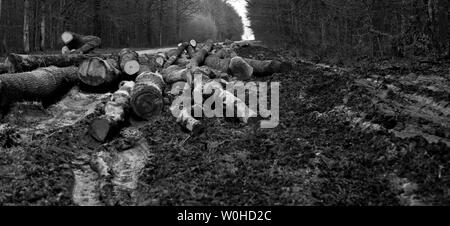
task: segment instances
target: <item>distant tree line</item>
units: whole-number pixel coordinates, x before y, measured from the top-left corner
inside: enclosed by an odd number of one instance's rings
[[[0,54],[10,52],[30,52],[61,48],[60,34],[66,30],[89,35],[96,35],[102,38],[102,48],[139,47],[151,47],[172,45],[194,37],[200,41],[210,38],[218,40],[231,39],[237,40],[241,38],[243,31],[242,20],[232,6],[222,0],[18,0],[0,0]]]
[[[340,58],[359,57],[364,56],[368,57],[415,56],[431,55],[440,56],[450,53],[450,0],[445,0],[248,0],[249,17],[252,23],[251,27],[257,39],[282,47],[289,47],[307,55],[326,56],[335,56]]]

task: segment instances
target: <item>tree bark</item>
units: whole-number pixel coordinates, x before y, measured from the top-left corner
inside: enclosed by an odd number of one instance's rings
[[[24,51],[25,53],[29,53],[30,51],[30,20],[29,16],[30,10],[30,1],[28,0],[24,0],[24,13],[23,32],[23,39]]]
[[[41,15],[40,32],[41,41],[40,46],[40,50],[43,51],[45,50],[46,38],[46,29],[47,11],[47,4],[45,0],[42,0],[41,7]]]
[[[144,120],[150,120],[161,113],[164,106],[163,95],[165,84],[162,75],[157,73],[147,72],[143,72],[136,80],[136,85],[131,94],[131,105],[134,113],[140,118]]]
[[[55,101],[59,97],[67,93],[77,82],[77,68],[75,67],[60,68],[54,67],[48,67],[46,68],[41,68],[35,71],[15,74],[6,74],[0,75],[0,108],[6,113],[10,105],[17,102],[28,101],[41,101],[44,105],[44,107],[48,106]]]
[[[29,55],[9,54],[7,60],[11,66],[11,73],[18,72],[25,72],[34,70],[41,67],[51,66],[64,67],[72,66],[77,65],[81,63],[85,60],[89,59],[93,57],[99,57],[105,59],[113,58],[114,56],[110,54],[96,55],[81,55],[77,54],[69,55]]]
[[[130,106],[131,92],[135,86],[135,82],[124,82],[120,87],[118,91],[114,93],[112,99],[106,104],[105,111],[105,115],[98,119],[94,120],[91,126],[90,132],[92,137],[98,141],[103,142],[117,132],[118,132],[125,122],[129,114],[131,108]]]

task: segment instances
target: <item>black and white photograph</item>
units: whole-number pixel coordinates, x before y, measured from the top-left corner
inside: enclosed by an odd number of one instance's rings
[[[277,220],[277,207],[398,207],[450,205],[450,2],[446,0],[0,0],[0,207],[179,207],[170,221],[196,222],[200,225],[220,221],[255,221],[261,223]],[[214,211],[195,209],[191,207],[214,207]]]

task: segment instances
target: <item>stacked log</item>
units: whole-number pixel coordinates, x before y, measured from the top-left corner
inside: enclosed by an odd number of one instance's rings
[[[35,71],[15,74],[4,74],[0,75],[0,109],[5,113],[7,112],[10,105],[17,102],[28,101],[38,101],[43,103],[45,108],[51,104],[61,96],[69,92],[77,82],[77,68],[75,67],[60,68],[54,67],[48,67],[46,68],[41,68]]]
[[[194,84],[194,93],[201,93],[205,98],[214,97],[217,103],[223,103],[224,109],[226,112],[233,112],[235,113],[234,117],[238,118],[244,123],[249,123],[251,118],[256,118],[258,115],[254,110],[249,108],[244,101],[235,96],[235,95],[222,87],[228,83],[220,79],[209,79],[205,78],[203,74],[194,72],[194,77],[202,76],[202,83]]]
[[[140,74],[144,72],[157,72],[163,70],[164,65],[166,61],[167,57],[164,53],[161,53],[153,55],[148,54],[144,54],[139,56],[140,71],[137,73]]]
[[[163,94],[165,86],[165,83],[161,74],[157,73],[149,72],[144,72],[137,77],[136,81],[136,85],[131,94],[131,105],[134,112],[140,119],[146,120],[150,120],[161,113],[164,106]]]
[[[129,49],[122,49],[119,53],[119,60],[120,68],[124,74],[131,76],[133,76],[137,74],[140,70],[139,57],[138,53]]]
[[[167,68],[162,71],[163,77],[166,84],[173,84],[179,82],[189,82],[193,79],[190,78],[190,73],[189,69],[184,68],[177,65],[173,65]]]
[[[117,61],[113,59],[104,60],[100,58],[95,57],[85,61],[80,65],[79,70],[79,78],[82,83],[85,87],[93,90],[98,89],[98,91],[102,91],[113,87],[117,87],[121,80],[120,72],[117,68],[119,67]]]
[[[174,64],[183,53],[189,45],[190,44],[186,42],[184,43],[180,43],[178,47],[174,52],[169,55],[169,58],[165,65],[165,69],[166,68]]]
[[[105,115],[98,119],[94,120],[91,126],[91,136],[95,139],[100,142],[104,142],[107,138],[118,132],[124,124],[129,113],[130,107],[131,92],[135,86],[135,82],[125,82],[120,85],[119,90],[113,94],[111,101],[106,104],[105,111]]]
[[[37,69],[41,67],[46,67],[50,66],[63,67],[77,66],[84,61],[89,59],[93,57],[104,59],[114,58],[114,56],[110,54],[86,55],[75,54],[71,55],[29,55],[9,54],[6,61],[9,66],[9,72],[12,73],[26,72],[31,71]]]
[[[186,50],[188,54],[189,58],[191,58],[191,59],[195,57],[197,45],[197,41],[195,40],[191,40],[189,43],[189,44],[186,49]]]
[[[194,57],[193,56],[188,67],[191,68],[192,68],[204,65],[205,60],[209,53],[212,49],[214,45],[214,43],[212,40],[208,40],[199,51],[197,51]]]
[[[95,49],[101,46],[101,40],[99,37],[93,36],[87,36],[81,35],[73,32],[65,31],[61,36],[61,38],[65,46],[63,49],[63,54],[68,54],[66,53],[75,54],[86,54],[91,52]]]
[[[173,104],[170,109],[174,115],[176,119],[178,124],[180,125],[182,129],[189,133],[193,136],[197,136],[201,134],[205,131],[205,127],[202,122],[194,118],[191,113],[192,112],[192,108],[183,105],[183,103],[191,101],[190,92],[191,92],[190,85],[185,82],[178,82],[172,85],[171,96],[175,99],[177,99],[177,103]]]

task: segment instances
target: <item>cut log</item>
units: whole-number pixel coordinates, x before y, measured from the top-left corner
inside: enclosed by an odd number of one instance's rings
[[[132,76],[136,75],[140,70],[139,57],[138,53],[129,49],[122,49],[119,53],[119,57],[120,67],[123,73]]]
[[[101,40],[99,37],[93,36],[84,36],[73,32],[65,31],[61,36],[61,38],[66,47],[72,52],[72,50],[76,50],[72,53],[79,54],[86,54],[91,52],[95,49],[101,46]]]
[[[229,72],[230,70],[231,74],[239,80],[246,81],[250,80],[252,77],[254,72],[254,68],[247,63],[243,58],[239,57],[235,57],[231,59],[229,68],[230,67]]]
[[[215,55],[210,55],[205,59],[205,63],[203,63],[207,66],[220,71],[224,73],[230,73],[230,64],[231,60],[230,58],[226,59],[222,59],[218,57]]]
[[[193,39],[191,40],[190,40],[189,44],[192,48],[193,46],[194,51],[197,46],[197,41]]]
[[[167,84],[173,84],[179,82],[186,82],[190,83],[192,80],[191,75],[189,69],[183,68],[177,65],[173,65],[163,70],[162,74],[165,82]]]
[[[79,70],[79,78],[83,84],[87,87],[92,88],[99,88],[101,89],[115,87],[119,84],[121,79],[120,72],[117,68],[118,68],[118,64],[116,60],[110,59],[104,60],[100,58],[95,57],[85,61],[80,65]]]
[[[234,117],[240,119],[241,122],[245,123],[249,123],[250,119],[258,117],[258,114],[254,110],[249,108],[244,101],[235,96],[234,94],[223,88],[227,83],[221,79],[215,80],[205,78],[203,74],[196,72],[195,71],[193,77],[202,76],[202,84],[194,84],[194,92],[203,94],[201,95],[207,98],[212,97],[218,98],[216,100],[224,104],[224,113],[228,112],[232,112],[236,113],[233,116],[229,115],[225,115],[228,117]],[[213,91],[213,93],[209,93],[206,91]]]
[[[192,109],[182,105],[184,102],[190,101],[188,93],[191,91],[189,84],[185,82],[177,82],[172,87],[171,95],[176,98],[178,102],[172,105],[170,109],[176,118],[177,122],[181,127],[185,131],[189,133],[193,136],[197,136],[201,134],[205,131],[205,127],[202,122],[194,118],[191,114]]]
[[[187,52],[190,59],[194,58],[196,54],[195,48],[191,46],[188,46],[186,49]]]
[[[254,69],[254,76],[258,77],[262,77],[269,76],[275,73],[279,73],[288,71],[290,69],[290,65],[286,63],[274,60],[268,60],[264,61],[249,59],[245,58],[244,60]]]
[[[60,68],[54,67],[46,67],[48,68],[43,68],[30,72],[14,74],[4,74],[0,75],[0,108],[5,114],[8,110],[10,105],[17,102],[28,101],[38,101],[43,103],[45,108],[46,107],[52,104],[65,94],[71,90],[71,88],[77,84],[77,68],[75,67]]]
[[[125,82],[120,85],[120,89],[114,93],[112,99],[106,104],[105,111],[105,115],[98,119],[94,120],[91,126],[91,136],[99,142],[103,142],[107,139],[113,135],[118,132],[125,122],[129,112],[130,106],[131,92],[135,86],[135,82]]]
[[[150,120],[161,113],[164,105],[163,95],[165,84],[162,75],[158,73],[145,72],[137,77],[136,81],[136,85],[132,92],[131,97],[131,105],[134,112],[138,117],[144,120]]]
[[[174,64],[177,60],[183,53],[189,45],[189,43],[185,42],[186,43],[182,43],[178,46],[177,50],[170,55],[169,56],[169,60],[166,62],[165,67],[166,68]]]
[[[98,57],[103,59],[116,58],[110,54],[86,55],[77,54],[71,55],[62,55],[58,54],[54,55],[29,55],[9,54],[7,59],[7,63],[11,65],[10,72],[13,73],[26,72],[34,70],[43,67],[53,66],[60,67],[65,67],[76,66],[80,64],[84,61],[93,57]]]
[[[175,63],[175,65],[177,65],[181,67],[186,67],[190,62],[190,60],[185,57],[180,57],[180,59],[179,57]]]
[[[148,54],[144,54],[139,56],[139,58],[140,70],[138,74],[142,74],[144,72],[155,72],[162,71],[166,60],[166,58],[165,54],[161,53],[157,54],[151,54],[153,55]]]
[[[212,40],[208,40],[202,47],[195,55],[191,60],[190,64],[187,66],[190,68],[201,66],[204,64],[205,60],[209,53],[212,49],[214,45],[214,43]]]

